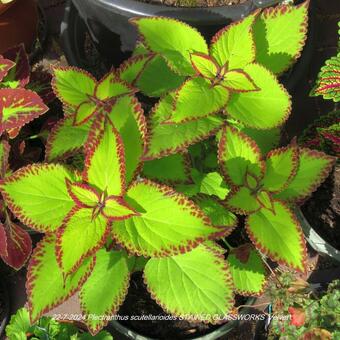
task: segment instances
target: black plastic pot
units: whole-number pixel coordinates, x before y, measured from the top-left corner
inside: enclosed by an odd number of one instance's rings
[[[117,66],[123,61],[130,56],[135,44],[137,36],[136,29],[128,21],[131,17],[140,16],[163,16],[172,17],[184,21],[198,29],[208,40],[221,28],[236,20],[244,17],[257,8],[267,7],[278,3],[283,0],[249,0],[242,4],[227,6],[200,8],[183,8],[149,4],[133,0],[73,0],[69,0],[65,13],[64,21],[61,26],[61,32],[64,50],[68,62],[72,65],[88,69],[88,59],[85,50],[87,32],[90,36],[108,70],[112,65]],[[294,67],[282,80],[288,89],[292,91],[308,69],[312,54],[313,18],[311,15],[309,37],[301,57]]]
[[[0,288],[2,295],[1,295],[4,305],[2,308],[4,309],[3,314],[3,315],[0,314],[0,338],[1,340],[4,335],[5,331],[5,328],[9,320],[9,316],[10,306],[9,296],[8,292],[7,287],[4,281],[0,281]]]

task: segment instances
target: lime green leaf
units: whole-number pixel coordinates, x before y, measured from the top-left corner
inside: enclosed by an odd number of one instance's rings
[[[108,323],[110,317],[116,313],[124,298],[127,293],[130,273],[128,267],[128,259],[126,253],[122,251],[112,251],[108,252],[103,248],[96,253],[96,264],[89,278],[82,288],[79,295],[82,311],[84,315],[90,315],[94,317],[86,319],[86,324],[93,335],[94,335]]]
[[[65,278],[58,266],[55,251],[56,241],[54,235],[49,234],[44,237],[35,248],[31,259],[29,265],[26,283],[31,321],[33,323],[38,320],[41,315],[51,310],[65,301],[77,291],[78,291],[92,271],[94,264],[94,259],[90,258],[86,259],[77,271]]]
[[[205,216],[201,210],[186,197],[176,192],[171,188],[145,180],[141,182],[135,182],[128,191],[126,201],[140,213],[140,216],[135,217],[119,222],[115,222],[113,226],[113,238],[117,241],[122,244],[132,253],[145,256],[167,256],[183,252],[188,251],[206,239],[214,237],[219,234],[221,230],[212,226],[210,220]]]
[[[9,323],[6,328],[6,336],[11,340],[26,340],[27,338],[26,334],[30,328],[31,326],[30,322],[30,318],[28,310],[25,308],[20,308],[11,318]]]
[[[179,124],[164,124],[170,117],[173,109],[174,99],[174,95],[172,92],[171,94],[162,98],[158,104],[153,109],[150,119],[149,141],[144,159],[151,159],[158,158],[183,151],[190,145],[207,138],[209,136],[217,132],[223,123],[223,118],[214,115],[194,121],[191,121]]]
[[[240,247],[233,250],[230,254],[227,259],[233,280],[236,290],[239,294],[247,296],[258,295],[262,294],[266,280],[266,273],[264,265],[257,251],[250,248],[248,244]]]
[[[232,212],[228,211],[226,207],[221,204],[218,200],[208,196],[203,195],[199,195],[199,196],[195,198],[195,201],[206,215],[211,219],[213,225],[217,227],[226,228],[227,235],[231,232],[237,224],[237,218]]]
[[[108,223],[106,218],[100,214],[93,216],[93,210],[88,208],[82,208],[76,207],[66,216],[61,227],[57,231],[56,254],[58,263],[62,272],[66,275],[72,273],[79,268],[79,267],[86,258],[93,255],[98,249],[104,245],[108,236],[110,229],[110,223]]]
[[[220,85],[212,86],[210,81],[198,76],[197,78],[192,78],[186,81],[177,92],[173,111],[171,114],[171,118],[165,123],[179,123],[191,120],[195,120],[216,113],[224,108],[229,99],[229,91]]]
[[[258,91],[235,93],[231,96],[230,101],[228,102],[226,111],[234,119],[238,120],[246,126],[259,129],[270,129],[281,125],[288,117],[291,110],[291,101],[288,93],[278,81],[275,76],[262,66],[258,64],[250,64],[245,66],[244,70],[253,80],[260,90]]]
[[[308,11],[309,1],[306,1],[299,6],[283,5],[277,6],[273,8],[264,9],[261,14],[257,19],[253,27],[254,38],[256,45],[256,61],[262,64],[276,74],[280,74],[288,69],[300,55],[304,45],[307,34],[308,18]]]
[[[17,171],[6,179],[1,185],[2,194],[10,209],[21,222],[38,231],[52,232],[59,228],[66,214],[70,211],[74,204],[73,200],[68,194],[65,180],[75,181],[77,177],[61,165],[53,164],[37,164],[28,166]]]
[[[75,182],[73,183],[68,180],[66,180],[67,189],[70,196],[73,199],[77,206],[87,208],[96,206],[100,200],[100,196],[97,191],[90,186],[86,184],[79,182]]]
[[[50,162],[59,159],[64,159],[78,151],[81,150],[87,139],[91,124],[92,123],[88,122],[79,126],[73,126],[73,116],[67,116],[54,125],[48,137],[46,144],[46,160]]]
[[[122,95],[132,93],[134,90],[126,83],[120,79],[118,77],[115,73],[116,72],[111,71],[102,78],[98,83],[96,87],[95,94],[96,97],[101,100],[105,100]]]
[[[246,187],[241,187],[237,189],[236,189],[228,196],[227,200],[227,204],[230,209],[235,212],[239,214],[246,215],[248,215],[260,209],[261,207],[259,203],[256,198],[256,195],[253,195],[251,191]]]
[[[272,196],[269,192],[262,190],[257,194],[257,196],[256,198],[261,207],[268,209],[273,212],[275,212],[274,207],[274,200]]]
[[[145,177],[153,180],[162,182],[167,183],[181,183],[189,181],[190,177],[190,162],[187,155],[183,154],[174,154],[166,157],[144,162],[143,173]]]
[[[305,271],[306,257],[306,248],[303,234],[299,223],[293,213],[280,201],[276,201],[273,203],[274,211],[263,208],[248,217],[246,222],[248,235],[257,248],[263,253],[273,260],[297,270],[303,272]]]
[[[262,160],[261,154],[259,149],[255,142],[246,135],[235,128],[231,126],[226,126],[223,130],[219,145],[218,156],[220,165],[223,173],[229,185],[241,186],[245,183],[245,179],[247,172],[253,175],[257,178],[261,178],[263,176],[264,168],[264,164]]]
[[[152,296],[163,309],[172,314],[180,317],[189,318],[191,317],[196,319],[213,323],[218,321],[213,317],[218,315],[222,317],[230,312],[233,306],[233,288],[231,280],[230,273],[225,260],[215,248],[211,248],[206,245],[202,244],[190,252],[175,256],[158,259],[154,258],[150,259],[145,268],[144,273],[145,282]]]
[[[230,191],[220,174],[216,172],[212,172],[203,176],[197,184],[199,184],[199,191],[200,193],[210,195],[210,196],[214,195],[221,199],[221,200],[225,199],[225,198],[229,192]]]
[[[107,123],[102,131],[98,135],[95,141],[89,141],[92,143],[86,155],[85,164],[85,168],[83,174],[83,180],[88,183],[96,187],[102,191],[106,191],[108,195],[112,195],[121,196],[125,190],[125,165],[124,148],[122,140],[116,129],[109,123]]]
[[[147,134],[145,118],[141,106],[134,96],[124,96],[118,99],[112,109],[108,114],[108,116],[114,126],[118,131],[122,139],[124,147],[126,170],[126,183],[129,184],[139,170],[142,156],[146,145],[146,136]]]
[[[191,64],[190,57],[190,52],[200,52],[208,54],[208,48],[204,39],[197,30],[186,24],[177,20],[169,18],[157,17],[153,17],[149,18],[135,18],[130,21],[137,26],[139,32],[143,38],[143,43],[152,51],[161,54],[167,61],[170,67],[180,74],[183,75],[193,75],[194,71]]]
[[[94,116],[98,111],[98,109],[94,102],[90,101],[85,101],[78,106],[75,112],[75,114],[73,124],[76,125],[80,125],[84,124]]]
[[[255,59],[255,46],[252,35],[251,27],[259,11],[256,11],[241,21],[233,23],[217,32],[215,36],[213,37],[210,49],[210,53],[216,60],[222,66],[228,63],[228,69],[232,70],[238,68],[244,68],[247,64],[252,63]]]
[[[54,91],[56,95],[64,104],[74,106],[78,106],[83,102],[88,100],[89,96],[93,96],[95,93],[96,82],[95,78],[85,71],[74,67],[53,67],[54,77],[52,81],[52,86]]]
[[[216,61],[211,57],[208,55],[200,53],[192,53],[191,56],[191,62],[193,67],[199,75],[203,76],[205,78],[210,79],[214,79],[218,74],[220,68]]]
[[[289,184],[282,192],[276,195],[277,198],[288,201],[301,202],[313,193],[318,187],[328,176],[335,162],[335,158],[327,155],[321,152],[304,148],[299,148],[299,163],[297,171],[291,182]]]
[[[139,216],[140,214],[138,213],[125,202],[121,197],[113,196],[109,196],[105,199],[104,204],[104,206],[101,211],[104,217],[105,217],[111,221],[114,220],[120,220],[128,218],[134,216]]]
[[[231,90],[231,91],[240,92],[258,91],[261,89],[256,86],[256,85],[251,77],[245,72],[241,70],[233,70],[226,72],[226,73],[221,83],[221,85],[222,85],[227,88]]]
[[[298,149],[296,145],[292,144],[290,146],[273,150],[267,155],[266,164],[266,171],[262,183],[264,189],[273,192],[279,192],[283,190],[289,183],[295,175],[297,170],[299,157],[298,154]]]

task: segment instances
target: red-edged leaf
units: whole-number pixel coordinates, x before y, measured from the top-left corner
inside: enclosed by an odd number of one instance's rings
[[[98,113],[99,108],[91,101],[85,101],[80,104],[76,109],[75,115],[74,116],[73,125],[77,126],[82,125],[89,121],[92,117],[93,118],[96,113]]]
[[[203,76],[204,78],[213,79],[216,77],[219,72],[220,67],[214,59],[214,58],[202,53],[193,53],[189,56],[191,57],[191,62],[194,69],[196,70],[197,74]]]
[[[0,82],[2,81],[4,77],[8,74],[8,72],[15,64],[14,62],[8,59],[7,59],[0,55]]]
[[[0,178],[4,178],[8,168],[8,160],[10,148],[10,146],[8,142],[4,140],[0,141]]]
[[[256,85],[254,81],[250,76],[249,74],[242,70],[232,70],[227,72],[226,73],[223,77],[223,80],[221,81],[221,85],[225,87],[231,91],[240,92],[244,92],[257,91],[261,89]]]
[[[251,213],[258,211],[261,207],[260,203],[256,200],[256,195],[251,192],[247,187],[241,187],[236,189],[235,189],[228,195],[227,200],[227,204],[230,209],[234,212],[243,215],[248,215]]]
[[[98,193],[95,189],[90,186],[86,184],[77,182],[73,183],[68,179],[66,179],[66,184],[68,192],[71,197],[74,201],[78,207],[89,208],[94,207],[99,203],[100,199],[100,197]]]
[[[101,211],[104,217],[105,217],[111,220],[123,220],[133,216],[137,216],[141,215],[126,203],[122,197],[113,196],[109,196],[105,199],[104,204],[104,206]]]
[[[93,215],[94,209],[74,207],[65,218],[62,225],[57,232],[56,250],[57,262],[62,271],[66,276],[77,270],[84,260],[86,258],[91,256],[104,245],[111,229],[111,223],[105,218],[101,214]]]
[[[2,54],[5,58],[11,60],[16,64],[14,68],[13,67],[7,76],[5,80],[14,81],[18,81],[21,88],[25,87],[29,83],[30,79],[30,67],[27,53],[26,53],[24,45],[22,44],[11,48]]]
[[[21,127],[44,113],[48,111],[48,108],[37,94],[29,90],[23,89],[13,89],[7,88],[5,89],[0,89],[0,116],[1,120],[0,129],[0,135],[6,130]]]
[[[122,196],[125,191],[125,175],[126,173],[125,164],[124,145],[121,137],[115,127],[114,128],[108,121],[103,128],[94,139],[91,146],[89,146],[85,161],[85,168],[83,174],[83,180],[88,183],[96,187],[102,191],[106,191],[108,195]],[[91,144],[90,135],[89,137],[90,142]]]
[[[9,222],[9,225],[2,225],[0,222],[0,234],[1,238],[4,237],[0,243],[0,255],[3,261],[14,269],[18,270],[25,264],[29,257],[31,253],[32,249],[32,244],[31,239],[28,233],[24,230],[12,222]],[[5,245],[6,249],[3,248]]]

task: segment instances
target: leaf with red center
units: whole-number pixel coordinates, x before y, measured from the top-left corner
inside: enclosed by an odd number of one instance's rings
[[[84,260],[86,258],[92,255],[105,244],[111,228],[111,225],[104,216],[99,213],[94,216],[94,209],[74,207],[65,218],[61,227],[57,230],[56,253],[58,264],[64,274],[67,275],[77,270]]]
[[[5,89],[0,89],[0,135],[7,129],[19,128],[36,118],[44,113],[48,111],[48,108],[37,94],[29,90],[23,89],[11,89],[7,88]]]
[[[300,327],[304,325],[306,320],[306,317],[305,310],[301,308],[288,307],[288,313],[289,313],[291,317],[291,321],[290,324],[296,326],[296,327]]]
[[[202,76],[205,78],[213,80],[218,74],[220,68],[216,61],[211,57],[208,55],[201,53],[192,53],[191,56],[191,62],[194,69],[196,70],[197,74]]]
[[[260,295],[263,291],[266,280],[266,272],[265,267],[262,260],[260,256],[256,250],[252,248],[250,244],[246,244],[232,250],[227,259],[233,280],[236,292],[242,295],[249,296],[256,296]]]
[[[241,92],[258,91],[260,90],[254,82],[250,75],[245,72],[246,71],[240,70],[232,70],[227,72],[226,72],[221,83],[221,85],[225,87],[231,91],[237,92]]]
[[[256,211],[257,211],[262,207],[259,203],[256,198],[256,194],[252,194],[252,192],[246,187],[239,187],[239,188],[232,191],[228,196],[226,201],[229,208],[236,213],[244,215],[247,215]]]
[[[95,263],[95,258],[84,259],[83,263],[77,271],[67,277],[65,277],[58,266],[57,259],[55,254],[56,240],[54,234],[48,234],[40,241],[34,250],[28,268],[26,288],[27,292],[30,315],[32,324],[39,319],[41,315],[51,310],[65,301],[80,289],[91,273]],[[76,237],[72,242],[74,247],[77,239]]]
[[[27,53],[26,53],[24,45],[20,43],[20,45],[13,47],[9,49],[3,53],[3,57],[12,61],[15,63],[15,67],[11,68],[10,72],[8,74],[5,79],[2,80],[5,82],[14,83],[13,85],[18,84],[12,87],[19,87],[23,88],[29,83],[30,79],[30,67]]]
[[[209,218],[191,201],[187,197],[176,192],[171,188],[163,185],[159,185],[148,180],[144,180],[140,182],[136,182],[131,186],[126,195],[126,201],[139,212],[139,216],[132,217],[123,221],[114,222],[113,227],[113,238],[127,248],[130,252],[148,257],[149,256],[167,256],[185,252],[195,247],[207,239],[217,237],[225,234],[226,230],[221,228],[213,227]]]
[[[288,185],[280,193],[276,194],[276,197],[282,200],[297,202],[301,202],[313,193],[318,187],[328,176],[336,160],[336,158],[327,155],[321,152],[304,148],[299,148],[299,158],[297,172]]]
[[[100,197],[96,190],[94,189],[90,186],[86,184],[79,182],[73,182],[73,183],[68,179],[66,179],[66,184],[68,192],[71,197],[74,201],[77,206],[85,208],[90,208],[96,206],[100,200]]]
[[[118,96],[131,94],[136,91],[129,85],[122,80],[118,78],[114,71],[111,71],[100,80],[96,86],[95,95],[99,100],[107,100]]]
[[[140,214],[133,209],[129,205],[122,197],[114,196],[109,196],[105,199],[104,204],[104,206],[101,210],[103,216],[111,220],[121,220],[126,219],[133,216],[139,216]]]
[[[173,111],[170,118],[168,119],[167,123],[180,123],[205,117],[216,113],[222,110],[226,105],[229,99],[229,91],[225,88],[219,85],[213,86],[210,81],[201,77],[188,79],[178,90],[176,94]]]
[[[83,174],[83,180],[102,191],[106,191],[108,195],[122,196],[125,191],[125,166],[124,147],[123,142],[116,128],[111,125],[111,123],[106,122],[105,126],[98,134],[95,141],[92,141],[93,144],[88,149],[85,161],[85,168]]]
[[[56,95],[64,104],[72,106],[78,106],[82,103],[87,101],[90,96],[94,96],[97,82],[95,78],[87,72],[78,68],[72,67],[53,67],[54,76],[52,82],[52,86],[54,91]]]
[[[8,167],[8,159],[10,150],[10,146],[8,142],[4,140],[1,140],[0,143],[0,179],[5,177]]]
[[[85,101],[80,104],[76,109],[74,117],[73,124],[76,126],[82,125],[89,121],[95,114],[99,112],[100,109],[94,102],[90,101]]]
[[[283,202],[277,201],[273,201],[273,211],[261,207],[259,211],[248,216],[246,223],[247,232],[252,242],[262,253],[266,255],[272,260],[288,266],[301,272],[305,272],[306,268],[306,247],[301,227],[296,217]]]
[[[252,175],[253,177],[258,179],[263,177],[264,169],[264,163],[262,160],[261,152],[255,142],[242,132],[231,126],[227,126],[223,129],[219,144],[218,156],[221,169],[226,179],[230,185],[237,186],[241,186],[245,184],[246,174]]]
[[[3,261],[10,266],[16,270],[19,270],[25,264],[29,257],[31,253],[32,249],[32,244],[31,239],[28,233],[17,225],[10,221],[9,223],[4,225],[0,223],[0,235],[2,239],[0,242],[0,255]]]
[[[266,171],[262,183],[264,189],[273,192],[279,192],[283,190],[295,176],[298,166],[298,160],[299,158],[297,145],[293,144],[286,147],[281,148],[270,151],[267,156],[266,163]]]
[[[0,83],[6,75],[7,75],[9,70],[13,67],[14,67],[15,63],[12,61],[8,59],[4,58],[0,54]]]
[[[220,65],[224,65],[227,63],[229,69],[242,68],[255,60],[255,45],[254,43],[251,29],[255,19],[259,12],[260,11],[256,11],[245,18],[237,22],[231,24],[217,32],[212,41],[210,48],[210,55],[214,57]]]

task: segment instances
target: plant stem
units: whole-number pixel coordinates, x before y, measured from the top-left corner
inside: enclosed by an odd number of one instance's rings
[[[224,244],[226,245],[229,250],[231,250],[235,248],[233,247],[223,238],[221,239]]]

